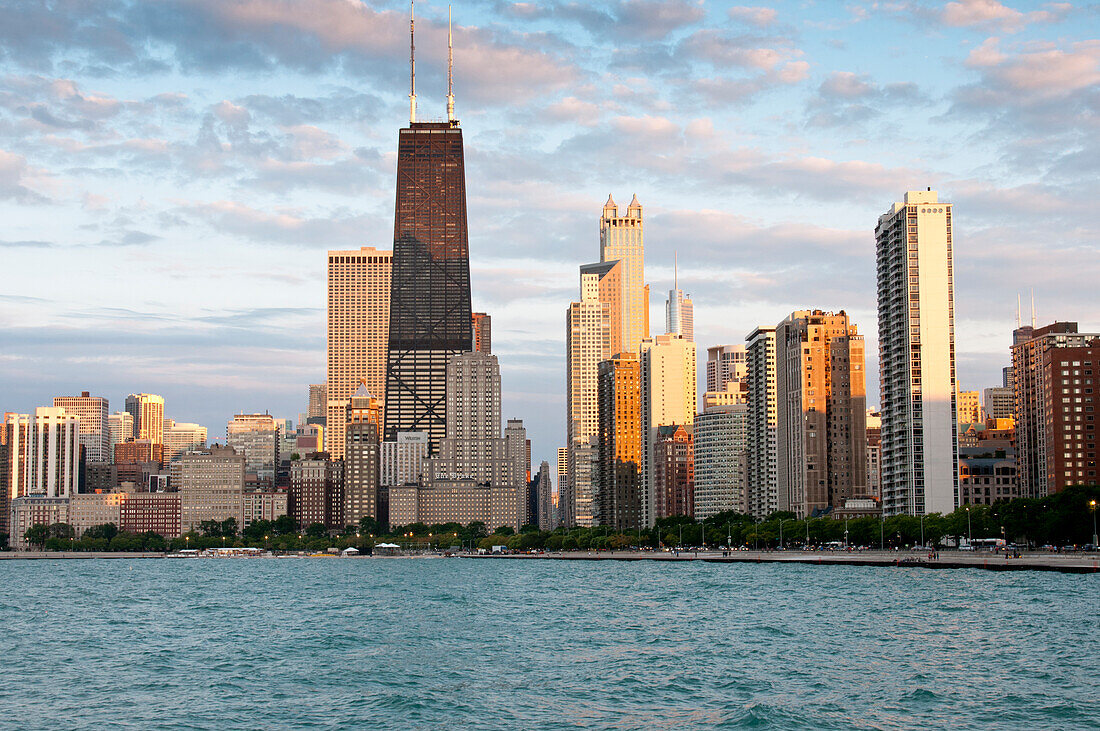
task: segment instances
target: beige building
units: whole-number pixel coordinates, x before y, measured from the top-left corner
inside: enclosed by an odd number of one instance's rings
[[[50,525],[69,522],[69,498],[33,495],[13,498],[10,503],[9,523],[10,531],[9,541],[12,548],[16,550],[25,550],[30,548],[24,537],[27,530],[35,525]]]
[[[379,520],[380,454],[379,441],[381,436],[380,401],[367,391],[366,384],[362,384],[349,401],[345,445],[345,460],[343,521],[345,525],[358,525],[363,517]]]
[[[727,390],[727,384],[732,381],[741,382],[747,378],[747,358],[745,344],[730,344],[707,347],[706,378],[706,392],[722,392]]]
[[[185,454],[172,467],[172,483],[176,485],[180,496],[181,528],[182,533],[198,529],[202,522],[208,520],[223,521],[230,517],[235,518],[240,527],[244,522],[243,499],[246,464],[246,458],[230,447],[214,446],[204,452]]]
[[[85,531],[92,527],[109,524],[113,524],[117,527],[121,526],[121,506],[126,494],[121,492],[94,494],[81,494],[71,496],[69,504],[69,522],[72,526],[77,537],[81,537]]]
[[[164,428],[164,449],[163,458],[165,463],[176,461],[187,451],[205,449],[209,432],[206,427],[193,423],[176,422],[172,419],[166,418]]]
[[[740,381],[726,381],[724,390],[718,391],[708,391],[703,394],[703,409],[722,406],[729,406],[748,403],[748,381],[742,380]]]
[[[642,482],[641,513],[642,527],[652,527],[658,515],[655,489],[654,449],[661,426],[677,425],[690,426],[694,420],[697,402],[696,359],[695,343],[679,335],[666,334],[644,339],[640,346],[641,421],[643,444],[641,478]]]
[[[865,359],[863,339],[844,311],[835,314],[815,310],[794,312],[776,327],[777,403],[777,482],[780,498],[799,519],[843,506],[848,499],[867,496]]]
[[[365,382],[368,391],[384,402],[386,387],[386,375],[389,329],[392,252],[364,247],[358,250],[334,250],[328,252],[327,331],[327,366],[326,449],[334,459],[343,458],[346,433],[344,421],[348,401],[361,382]]]
[[[279,427],[276,419],[268,414],[237,414],[227,424],[227,445],[246,457],[246,473],[255,476],[258,481],[269,486],[274,486],[275,473],[279,462]]]
[[[436,524],[453,522],[467,525],[472,522],[482,522],[491,530],[505,525],[519,531],[526,517],[526,486],[493,486],[479,485],[471,479],[436,480],[431,486],[411,486],[390,488],[390,526],[402,526],[414,523]]]
[[[380,446],[381,455],[380,484],[384,486],[400,486],[419,481],[423,473],[423,461],[428,457],[428,434],[424,432],[398,432],[394,442],[382,442]]]
[[[132,438],[137,439],[148,439],[159,444],[163,444],[164,409],[165,404],[163,397],[153,394],[139,393],[141,394],[130,394],[125,401],[125,410],[133,417],[133,430]]]
[[[982,422],[980,402],[980,392],[976,391],[957,391],[956,398],[957,423],[961,429],[963,424],[978,423]]]
[[[243,508],[241,526],[242,530],[257,521],[267,521],[272,522],[284,515],[288,515],[288,493],[280,490],[255,490],[243,492]]]
[[[636,351],[643,340],[649,336],[649,290],[645,283],[644,267],[643,210],[635,195],[627,209],[625,216],[618,216],[618,208],[610,195],[600,218],[600,258],[602,263],[619,261],[621,265],[621,303],[619,314],[621,340],[617,348],[612,344],[613,352]]]
[[[993,387],[984,389],[983,394],[983,419],[1015,419],[1014,393],[1012,387]]]
[[[70,414],[77,416],[80,420],[79,431],[81,444],[85,447],[85,458],[88,463],[109,462],[111,446],[108,422],[109,407],[107,398],[92,397],[88,391],[83,391],[80,396],[68,396],[54,397],[52,406],[63,408]]]

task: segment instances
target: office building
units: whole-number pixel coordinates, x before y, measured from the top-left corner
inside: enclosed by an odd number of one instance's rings
[[[276,419],[268,414],[237,414],[227,424],[227,434],[226,443],[246,458],[246,473],[254,477],[256,481],[269,487],[274,486],[276,469],[279,461],[279,431]]]
[[[994,448],[983,446],[960,447],[959,455],[960,506],[973,505],[991,505],[998,501],[1013,500],[1021,497],[1018,476],[1018,468],[1015,453],[1011,448]]]
[[[364,246],[356,250],[334,250],[327,253],[327,384],[311,386],[308,418],[315,418],[317,402],[323,392],[325,399],[325,448],[335,460],[344,457],[345,425],[342,421],[347,412],[347,401],[364,381],[369,392],[382,400],[382,419],[385,420],[386,363],[389,344],[390,294],[393,256],[391,252]]]
[[[430,487],[413,485],[389,488],[389,526],[393,527],[421,523],[430,525],[451,522],[467,525],[473,522],[482,522],[491,530],[505,525],[519,532],[526,515],[526,486],[480,485],[468,478],[436,480]]]
[[[654,448],[654,459],[653,463],[655,520],[676,516],[694,517],[695,463],[692,425],[675,425],[659,426]]]
[[[710,346],[707,350],[706,375],[706,392],[720,392],[728,390],[726,385],[732,382],[741,383],[747,378],[746,346],[742,344]]]
[[[249,527],[252,523],[262,521],[273,522],[284,515],[288,515],[288,507],[289,495],[287,491],[281,490],[248,490],[243,493],[243,510],[242,529]]]
[[[1033,329],[1012,347],[1013,370],[1015,379],[1016,442],[1020,491],[1023,497],[1038,498],[1059,492],[1068,486],[1098,483],[1096,414],[1100,411],[1097,384],[1100,373],[1100,333],[1079,333],[1076,322],[1055,322],[1049,326]]]
[[[423,461],[428,457],[428,441],[427,434],[423,432],[401,432],[396,435],[396,441],[381,442],[380,485],[385,486],[398,486],[419,482],[423,473]]]
[[[614,199],[609,195],[600,219],[600,263],[621,262],[621,296],[618,328],[622,338],[612,352],[636,352],[643,340],[649,336],[649,289],[645,283],[644,266],[643,210],[635,195],[627,209],[625,216],[620,217]]]
[[[318,453],[293,462],[291,466],[291,484],[288,499],[288,513],[303,531],[314,523],[323,524],[328,530],[343,529],[346,523],[343,516],[344,496],[344,462],[340,460],[331,460],[326,453]]]
[[[568,498],[572,503],[562,508],[566,527],[593,527],[599,524],[599,503],[598,488],[600,451],[599,446],[599,434],[591,436],[586,444],[574,444],[570,453],[569,472],[569,480],[567,484],[575,490]]]
[[[869,495],[876,498],[881,499],[881,412],[868,410],[866,418],[867,482]]]
[[[553,531],[557,526],[557,513],[554,508],[553,501],[554,494],[549,461],[543,460],[540,465],[537,475],[537,492],[539,509],[537,515],[539,529],[545,531]]]
[[[168,463],[176,461],[185,453],[192,450],[201,450],[206,447],[208,432],[207,428],[196,423],[176,422],[172,419],[166,418],[164,428],[164,461]]]
[[[6,416],[0,424],[0,533],[10,534],[9,530],[11,490],[11,483],[12,479],[10,463],[10,452],[8,435],[10,431]]]
[[[69,498],[35,494],[13,497],[10,502],[9,523],[10,532],[9,536],[10,546],[15,550],[27,550],[31,547],[25,538],[26,531],[36,525],[51,526],[60,523],[69,523]]]
[[[92,397],[88,391],[83,391],[80,396],[68,396],[54,397],[52,406],[66,409],[66,413],[74,415],[80,419],[79,430],[81,443],[85,449],[85,462],[105,462],[110,460],[110,429],[108,425],[108,399],[100,397]]]
[[[385,440],[395,440],[397,432],[420,431],[428,433],[429,453],[435,455],[446,432],[446,368],[451,357],[474,348],[471,305],[464,166],[463,135],[458,121],[452,118],[445,122],[418,122],[413,119],[399,133],[389,336],[384,414]]]
[[[132,439],[121,444],[115,445],[114,450],[113,461],[116,467],[135,464],[154,463],[158,468],[164,464],[164,445],[148,439]]]
[[[486,354],[491,354],[491,316],[483,312],[476,312],[472,314],[472,326],[474,338],[474,351]]]
[[[358,525],[363,518],[379,519],[378,492],[380,484],[380,464],[379,443],[381,428],[381,409],[379,401],[367,389],[363,382],[351,398],[346,423],[343,518],[345,525]]]
[[[13,498],[30,495],[63,498],[79,493],[82,469],[81,446],[79,436],[79,418],[58,407],[37,407],[34,415],[6,413],[9,473],[9,495]]]
[[[595,492],[594,496],[595,522],[618,530],[637,529],[643,527],[641,466],[643,454],[642,425],[642,399],[640,365],[637,355],[633,353],[621,353],[615,357],[600,364],[598,386],[599,412],[598,458],[593,459],[591,468],[594,472]],[[586,467],[579,461],[570,468],[582,470]]]
[[[199,530],[204,521],[223,521],[233,517],[239,528],[243,523],[243,500],[246,466],[246,457],[230,447],[214,446],[201,452],[193,452],[182,455],[179,461],[172,465],[172,483],[178,491],[180,498],[181,534]]]
[[[959,429],[965,424],[978,423],[983,421],[981,414],[980,397],[980,392],[976,391],[956,391],[956,422]]]
[[[748,512],[758,520],[766,519],[775,510],[789,510],[785,497],[781,504],[778,488],[777,465],[777,428],[778,422],[776,340],[776,328],[758,327],[747,338],[746,353],[747,377],[749,385],[748,402],[748,453],[746,465],[746,505]]]
[[[113,458],[113,450],[115,445],[126,441],[126,440],[134,438],[134,422],[132,413],[125,412],[117,412],[108,416],[109,443],[109,451],[106,459],[109,460]]]
[[[333,265],[330,261],[330,288],[335,284],[341,301],[336,313],[339,324],[346,324],[363,316],[371,314],[371,304],[357,303],[349,301],[349,294],[352,300],[361,293],[349,293],[342,286],[343,282],[334,283],[331,279]],[[326,384],[310,384],[306,416],[306,420],[327,420],[328,388]],[[363,268],[362,264],[343,265],[348,269],[337,272],[342,277],[346,276],[349,278],[359,273],[357,269]],[[360,308],[355,308],[353,304],[359,304]],[[331,251],[330,258],[335,253]],[[326,423],[322,421],[313,423]]]
[[[747,458],[749,413],[747,402],[731,405],[706,407],[702,413],[696,415],[693,428],[694,472],[694,518],[700,521],[722,512],[731,511],[747,514],[746,483],[746,462]]]
[[[983,389],[983,419],[1015,419],[1015,409],[1013,388],[1004,386]]]
[[[665,335],[644,339],[640,346],[640,370],[642,445],[642,470],[641,518],[643,527],[651,527],[658,516],[654,463],[656,444],[661,426],[680,425],[689,426],[693,423],[697,404],[695,344],[679,335]]]
[[[140,393],[128,395],[125,400],[125,410],[131,415],[133,422],[133,432],[130,436],[135,439],[147,439],[163,445],[164,405],[164,400],[160,395]]]
[[[581,267],[580,279],[581,301],[571,303],[566,315],[567,461],[568,482],[560,483],[566,527],[583,524],[577,522],[577,495],[583,495],[590,502],[592,491],[591,482],[576,482],[581,477],[588,479],[590,471],[570,469],[568,465],[576,460],[576,450],[587,448],[591,437],[598,432],[598,407],[596,397],[599,363],[611,356],[612,342],[621,342],[621,278],[622,266],[619,261]]]
[[[952,243],[953,205],[940,202],[935,191],[907,191],[904,200],[879,217],[876,229],[880,383],[882,418],[882,478],[883,510],[886,515],[906,514],[951,513],[958,504],[957,426],[954,327],[954,296]]]
[[[849,499],[867,496],[866,461],[866,402],[863,339],[844,311],[835,314],[815,310],[794,312],[775,327],[776,355],[777,440],[776,444],[777,486],[781,502],[800,519],[825,513],[834,508],[843,507]]]
[[[665,308],[666,324],[665,330],[666,334],[675,334],[683,336],[686,340],[694,342],[694,331],[693,302],[690,295],[685,296],[684,292],[678,287],[678,276],[674,276],[674,288],[669,293]]]
[[[725,384],[725,389],[720,391],[708,391],[703,394],[703,409],[720,406],[727,406],[747,403],[749,391],[747,379],[739,381],[730,381]]]

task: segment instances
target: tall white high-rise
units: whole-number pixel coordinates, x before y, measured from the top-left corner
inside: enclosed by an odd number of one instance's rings
[[[640,346],[641,420],[642,428],[641,507],[641,525],[652,527],[657,517],[654,460],[654,446],[658,438],[659,426],[690,425],[694,422],[697,401],[696,380],[696,350],[694,342],[686,340],[683,336],[666,334],[644,339]]]
[[[147,439],[157,444],[163,444],[164,406],[164,398],[154,394],[139,393],[141,394],[130,394],[125,400],[125,409],[133,418],[133,439]]]
[[[103,463],[111,461],[111,445],[108,421],[109,408],[107,399],[102,397],[92,397],[88,391],[83,391],[80,396],[61,396],[53,398],[53,406],[63,408],[80,419],[80,441],[85,449],[85,458],[87,463]]]
[[[690,341],[694,342],[694,329],[693,302],[690,295],[685,296],[684,292],[678,286],[678,266],[674,267],[674,287],[669,292],[665,310],[666,318],[665,333],[670,334],[678,334]]]
[[[113,463],[114,446],[133,438],[134,430],[134,419],[132,414],[127,411],[117,412],[108,416],[109,445],[108,450],[108,461]]]
[[[635,195],[622,218],[618,214],[618,208],[610,195],[603,209],[600,224],[600,246],[601,262],[608,263],[618,260],[622,266],[622,296],[620,313],[622,343],[620,347],[623,352],[636,352],[642,340],[649,336],[649,316],[648,289],[644,277],[643,210]]]
[[[952,204],[939,202],[935,190],[922,191],[910,191],[886,213],[879,217],[876,229],[881,403],[882,413],[882,490],[885,515],[950,513],[958,506],[958,463],[953,295]]]
[[[746,505],[748,512],[758,519],[764,519],[774,511],[788,508],[780,503],[777,470],[777,427],[778,415],[776,359],[776,329],[769,327],[757,327],[747,338],[746,356],[749,386],[748,397],[749,414],[746,471]]]
[[[8,483],[12,499],[29,495],[37,495],[56,498],[78,494],[81,472],[79,418],[60,407],[37,407],[34,415],[9,413],[6,420],[8,432],[9,470]]]
[[[205,449],[208,437],[208,428],[195,423],[176,422],[172,419],[166,417],[164,429],[164,463],[178,461],[182,455],[189,451]]]

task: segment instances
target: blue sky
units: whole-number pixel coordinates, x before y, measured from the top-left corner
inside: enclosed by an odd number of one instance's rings
[[[931,186],[956,206],[957,367],[963,389],[998,385],[1014,322],[1016,296],[1034,291],[1041,323],[1064,318],[1100,330],[1097,203],[1100,186],[1100,6],[1093,3],[955,2],[779,2],[766,5],[632,0],[588,3],[463,2],[454,4],[457,113],[465,129],[474,307],[491,313],[503,373],[505,416],[526,419],[537,461],[552,458],[564,435],[564,310],[577,293],[577,265],[598,259],[598,214],[609,192],[624,205],[635,192],[646,209],[647,278],[653,289],[651,322],[658,328],[677,250],[681,286],[694,296],[698,345],[739,342],[758,324],[774,324],[795,308],[847,309],[876,352],[873,225],[905,190]],[[233,413],[258,410],[292,418],[305,409],[308,384],[324,378],[324,252],[330,248],[391,245],[396,135],[407,119],[408,5],[337,0],[169,0],[162,2],[6,2],[0,9],[0,239],[4,285],[0,290],[0,409],[24,411],[80,389],[109,397],[116,411],[129,391],[162,393],[171,417],[205,424],[218,436]],[[444,116],[447,4],[422,2],[418,4],[418,94],[422,116]],[[871,366],[867,391],[877,399],[877,368]]]

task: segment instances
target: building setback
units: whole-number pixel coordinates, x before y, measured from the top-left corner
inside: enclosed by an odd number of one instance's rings
[[[883,508],[885,515],[951,513],[958,504],[957,425],[953,295],[952,204],[939,202],[936,191],[908,191],[903,202],[897,202],[878,219],[876,233],[880,379],[882,419],[882,480]]]
[[[392,251],[363,247],[356,250],[332,250],[327,253],[327,384],[311,386],[308,418],[315,418],[319,399],[324,398],[325,448],[335,460],[344,456],[345,419],[348,400],[363,381],[368,391],[383,401],[381,419],[385,420],[386,369],[390,312],[390,293],[393,256]]]

